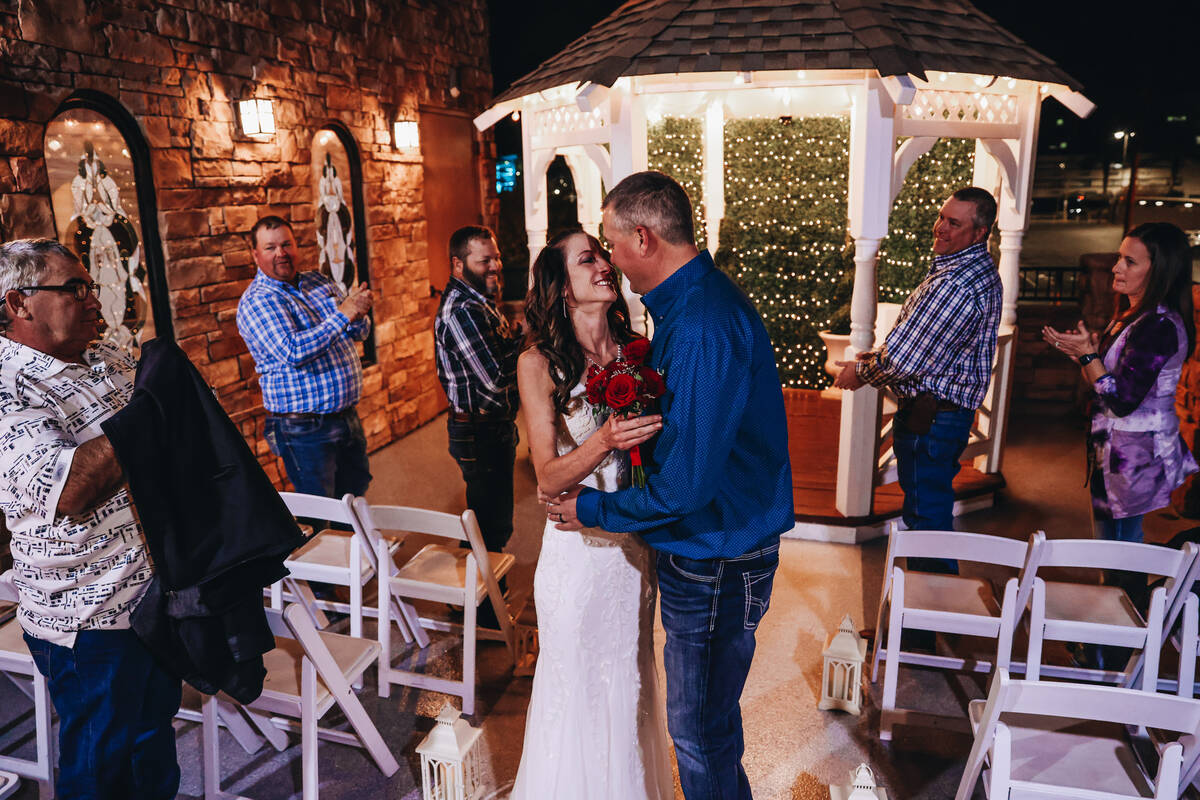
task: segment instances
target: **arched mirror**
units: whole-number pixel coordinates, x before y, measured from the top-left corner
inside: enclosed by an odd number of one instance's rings
[[[99,287],[100,310],[105,324],[103,338],[133,351],[154,335],[172,335],[168,296],[156,223],[156,211],[148,148],[134,119],[114,99],[98,93],[80,93],[69,98],[47,126],[44,147],[56,231],[59,241],[74,251]]]
[[[358,283],[369,283],[368,252],[365,239],[365,212],[363,202],[361,168],[357,147],[349,133],[343,127],[331,124],[314,134],[312,146],[312,175],[315,205],[315,224],[318,253],[318,269],[338,283],[345,292]],[[374,329],[363,343],[363,363],[375,363]]]

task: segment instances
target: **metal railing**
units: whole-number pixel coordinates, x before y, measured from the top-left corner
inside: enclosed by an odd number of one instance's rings
[[[1020,267],[1018,301],[1080,301],[1083,295],[1085,271],[1077,266],[1054,266],[1050,267]]]

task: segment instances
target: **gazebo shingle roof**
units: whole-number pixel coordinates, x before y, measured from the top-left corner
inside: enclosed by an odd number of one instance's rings
[[[724,71],[874,69],[884,76],[910,73],[922,78],[928,70],[1003,76],[1063,84],[1078,91],[1082,86],[1054,63],[963,0],[630,0],[496,98],[499,102],[565,84],[590,81],[610,86],[621,76]]]

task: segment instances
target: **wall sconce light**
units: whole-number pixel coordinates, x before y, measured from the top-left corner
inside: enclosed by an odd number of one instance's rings
[[[239,102],[239,110],[243,133],[248,136],[270,138],[276,131],[272,100],[267,99],[250,99]]]
[[[420,145],[418,122],[410,120],[398,120],[394,122],[394,147],[397,149],[418,149]]]
[[[461,93],[459,72],[458,68],[451,68],[449,72],[448,85],[448,93],[450,97],[455,99],[459,97]]]

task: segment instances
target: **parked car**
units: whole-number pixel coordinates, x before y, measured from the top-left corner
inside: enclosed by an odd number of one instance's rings
[[[1087,219],[1098,218],[1106,212],[1110,203],[1107,196],[1099,192],[1077,191],[1068,194],[1066,198],[1067,219]]]

